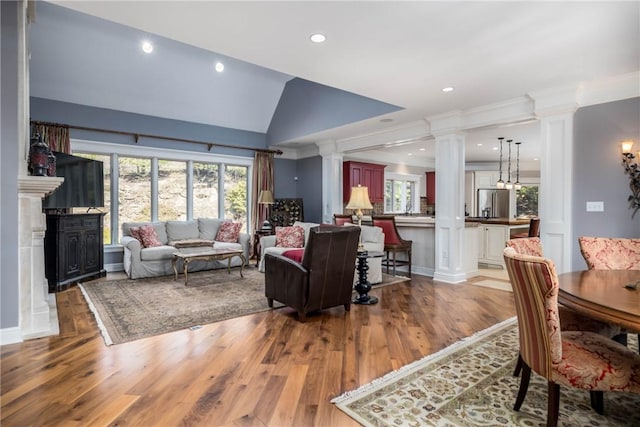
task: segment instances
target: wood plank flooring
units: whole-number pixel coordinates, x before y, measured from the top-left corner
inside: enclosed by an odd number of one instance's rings
[[[332,405],[330,399],[443,348],[465,337],[515,315],[512,293],[466,284],[453,285],[434,282],[428,277],[414,275],[410,282],[377,288],[370,292],[381,300],[374,306],[352,306],[350,313],[338,307],[310,315],[306,324],[298,322],[293,310],[285,308],[206,325],[197,330],[186,330],[123,344],[106,347],[91,313],[79,289],[74,287],[57,295],[61,335],[1,347],[1,407],[0,426],[18,426],[358,426],[355,422]]]

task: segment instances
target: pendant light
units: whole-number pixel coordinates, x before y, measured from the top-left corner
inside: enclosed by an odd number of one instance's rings
[[[508,140],[507,139],[509,151],[508,160],[508,173],[507,180],[505,184],[505,188],[510,190],[513,186],[513,185],[510,180],[511,168],[511,145],[512,139]]]
[[[517,154],[516,161],[516,181],[514,184],[514,189],[519,190],[521,189],[522,185],[519,181],[519,154],[520,146],[521,142],[516,142],[516,150]]]
[[[502,179],[502,160],[503,156],[502,152],[503,144],[504,137],[499,137],[498,139],[500,143],[500,150],[499,171],[499,179],[496,184],[497,188],[501,189],[505,187],[505,183]]]

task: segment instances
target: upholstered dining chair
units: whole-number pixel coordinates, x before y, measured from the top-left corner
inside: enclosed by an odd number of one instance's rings
[[[343,305],[347,312],[350,308],[356,264],[356,257],[361,229],[357,226],[349,227],[323,225],[310,229],[309,237],[300,262],[286,256],[286,252],[282,254],[265,253],[265,293],[269,307],[273,307],[273,300],[278,301],[297,310],[299,320],[304,323],[309,313],[336,306]]]
[[[616,325],[596,320],[577,312],[562,305],[558,305],[558,310],[561,327],[563,331],[587,331],[597,333],[609,338],[613,338],[617,336],[622,332],[622,328]],[[527,238],[517,238],[511,239],[506,242],[506,247],[512,248],[519,254],[543,257],[543,248],[539,237],[529,237]],[[514,372],[514,376],[518,376],[522,368],[522,358],[519,356]]]
[[[408,265],[408,276],[411,277],[412,255],[412,241],[403,239],[400,235],[397,228],[394,215],[372,215],[373,226],[381,227],[385,236],[384,249],[386,256],[382,262],[389,274],[389,268],[393,266],[392,274],[396,276],[396,266],[403,265]],[[405,254],[406,259],[397,259],[397,253]]]
[[[592,237],[582,236],[578,238],[581,253],[589,270],[640,270],[640,239],[636,238],[624,238]],[[621,331],[622,335],[616,339],[621,343],[626,344],[627,338],[625,331]],[[637,335],[640,341],[640,333]]]
[[[640,356],[618,343],[596,333],[580,331],[561,331],[561,324],[558,315],[558,279],[554,263],[550,259],[517,253],[513,248],[507,247],[504,251],[504,259],[513,288],[519,331],[520,353],[523,360],[523,370],[514,410],[519,411],[526,395],[532,371],[544,377],[548,383],[547,426],[557,426],[559,412],[560,385],[591,391],[591,404],[599,413],[603,413],[602,392],[608,391],[640,393]]]
[[[335,225],[343,225],[346,223],[353,223],[353,216],[348,214],[334,214],[333,217],[333,221]]]

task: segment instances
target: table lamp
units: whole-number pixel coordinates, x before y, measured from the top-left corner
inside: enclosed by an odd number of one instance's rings
[[[262,190],[259,196],[258,203],[262,205],[266,205],[267,211],[267,217],[268,215],[268,205],[272,204],[274,203],[274,199],[272,191],[268,190]],[[272,226],[266,217],[261,228],[264,230],[271,230]]]
[[[369,199],[368,192],[368,188],[360,185],[356,187],[352,187],[350,199],[345,209],[356,209],[356,216],[358,219],[358,225],[361,226],[362,219],[363,215],[362,209],[374,209]],[[364,247],[361,240],[358,247],[358,252],[364,252]]]

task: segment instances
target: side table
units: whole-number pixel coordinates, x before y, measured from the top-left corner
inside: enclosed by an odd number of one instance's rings
[[[357,266],[358,276],[358,281],[354,288],[359,295],[351,301],[355,304],[368,305],[378,304],[378,298],[369,296],[368,293],[371,289],[371,285],[367,278],[367,271],[369,270],[368,261],[369,258],[375,258],[384,256],[383,252],[359,252],[356,257],[358,262]]]
[[[256,260],[256,266],[258,266],[260,261],[261,255],[261,251],[260,238],[264,236],[275,235],[275,229],[261,229],[254,232],[253,241],[253,256]]]

